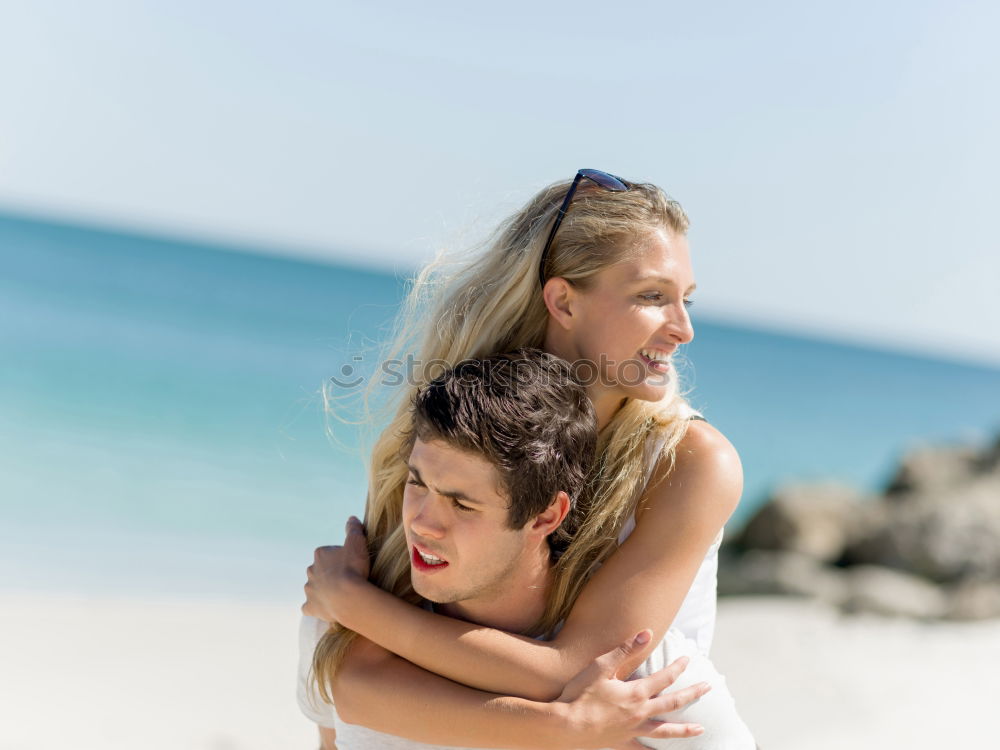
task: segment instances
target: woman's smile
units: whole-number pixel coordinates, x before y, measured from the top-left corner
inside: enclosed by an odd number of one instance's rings
[[[671,368],[670,355],[644,349],[640,353],[640,357],[653,372],[664,374],[668,373]]]

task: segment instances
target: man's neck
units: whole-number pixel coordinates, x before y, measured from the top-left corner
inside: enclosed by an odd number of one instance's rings
[[[483,596],[474,600],[436,605],[435,611],[473,623],[514,633],[526,632],[539,620],[544,612],[550,588],[552,567],[550,550],[547,543],[534,552],[513,572],[502,591],[496,592],[496,596]]]

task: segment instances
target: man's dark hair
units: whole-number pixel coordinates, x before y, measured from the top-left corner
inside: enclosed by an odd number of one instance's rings
[[[417,436],[423,441],[440,440],[457,449],[480,455],[496,468],[509,501],[508,526],[517,530],[548,507],[560,489],[569,495],[573,508],[577,508],[586,492],[587,480],[595,456],[597,437],[595,410],[584,388],[574,378],[568,362],[536,349],[520,349],[515,352],[465,360],[418,391],[414,399],[413,431],[408,442],[410,447]],[[563,549],[574,532],[576,514],[571,510],[562,526],[549,539],[554,551]]]

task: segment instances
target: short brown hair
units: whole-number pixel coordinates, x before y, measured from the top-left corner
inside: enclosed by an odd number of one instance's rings
[[[465,360],[418,391],[413,402],[413,428],[408,445],[417,437],[424,441],[440,440],[457,449],[481,455],[496,468],[509,501],[508,526],[516,530],[547,508],[560,490],[567,492],[574,508],[579,506],[594,459],[597,437],[595,412],[585,389],[574,379],[568,362],[537,349],[520,349],[515,352]],[[554,550],[562,549],[572,536],[575,514],[571,511],[562,527],[549,538]]]

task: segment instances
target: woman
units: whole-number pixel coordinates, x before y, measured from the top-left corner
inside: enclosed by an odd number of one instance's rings
[[[723,435],[693,412],[682,398],[670,357],[694,336],[687,310],[694,284],[686,235],[688,220],[681,207],[653,185],[628,183],[596,170],[580,170],[573,182],[550,186],[502,224],[486,252],[443,281],[433,265],[419,276],[408,300],[395,355],[403,353],[412,337],[424,297],[433,292],[439,300],[429,316],[417,362],[454,364],[463,359],[527,346],[540,348],[574,363],[593,403],[601,432],[592,507],[557,565],[555,593],[535,632],[544,633],[563,623],[556,636],[545,642],[440,617],[389,597],[369,597],[341,577],[324,578],[318,567],[307,591],[306,613],[343,624],[380,646],[433,673],[479,690],[543,701],[556,700],[569,680],[594,658],[649,626],[654,636],[624,663],[625,675],[643,663],[672,626],[707,653],[714,625],[715,568],[722,527],[737,505],[742,488],[742,471],[736,452]],[[409,580],[409,551],[398,527],[407,469],[398,457],[409,416],[408,401],[413,392],[435,375],[418,369],[392,421],[373,448],[366,526],[373,561],[371,581],[403,600],[416,601]],[[321,691],[346,652],[354,634],[335,626],[317,648],[314,665]],[[458,714],[441,712],[433,741],[449,745]],[[414,670],[412,680],[428,679],[426,673]]]

